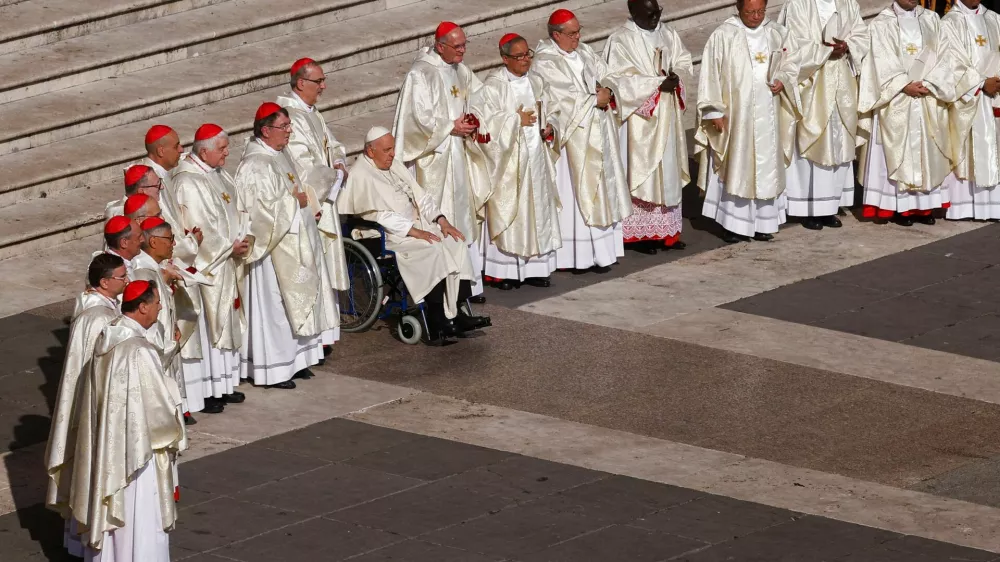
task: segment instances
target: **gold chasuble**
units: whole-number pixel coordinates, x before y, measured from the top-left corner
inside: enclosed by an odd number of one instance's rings
[[[833,167],[852,162],[857,157],[858,89],[856,75],[870,47],[870,37],[856,0],[787,0],[777,21],[786,28],[794,46],[794,54],[799,62],[798,84],[802,117],[797,130],[798,148],[802,157],[822,166]],[[825,32],[849,44],[849,52],[839,60],[830,60],[833,48],[823,44]],[[835,114],[839,118],[834,121],[835,126],[831,126],[831,119]],[[832,24],[838,29],[834,31],[829,30]]]
[[[897,14],[893,7],[885,9],[870,23],[871,51],[862,64],[860,84],[859,107],[862,115],[859,127],[859,138],[865,144],[859,151],[859,180],[863,181],[868,165],[869,144],[875,137],[873,129],[876,116],[889,179],[896,181],[900,192],[911,191],[928,192],[941,185],[952,170],[947,101],[955,99],[954,87],[947,65],[938,64],[940,18],[935,13],[918,6],[912,13]],[[912,82],[920,82],[931,91],[931,95],[917,98],[908,96],[902,90]]]

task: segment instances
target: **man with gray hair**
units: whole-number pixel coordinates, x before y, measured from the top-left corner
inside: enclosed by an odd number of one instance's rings
[[[108,203],[105,209],[105,219],[109,219],[114,216],[125,214],[124,207],[128,198],[134,195],[144,195],[155,199],[159,199],[159,193],[162,188],[162,182],[151,168],[143,164],[136,164],[126,169],[124,173],[124,194],[122,198],[114,200]]]
[[[612,89],[607,87],[607,65],[597,52],[581,41],[581,26],[575,15],[561,8],[551,15],[548,22],[549,38],[539,43],[530,73],[545,83],[548,94],[542,110],[545,120],[554,130],[553,150],[558,154],[555,172],[559,198],[561,202],[560,225],[563,244],[556,254],[557,267],[561,269],[593,270],[605,274],[625,251],[621,221],[632,214],[632,201],[619,150],[618,127],[615,122]]]
[[[190,267],[213,283],[201,286],[203,313],[198,319],[203,369],[209,380],[189,379],[185,368],[185,385],[199,385],[206,405],[213,411],[221,411],[222,404],[242,403],[246,396],[235,389],[246,376],[246,365],[240,358],[246,324],[243,306],[245,287],[245,264],[242,259],[249,249],[247,238],[248,216],[237,209],[235,181],[223,168],[229,152],[229,138],[220,126],[206,123],[197,129],[191,151],[174,170],[173,181],[183,229],[190,230],[200,227],[204,238]]]
[[[482,294],[482,249],[476,241],[483,236],[479,216],[489,193],[489,183],[484,166],[471,161],[469,150],[471,143],[486,142],[485,136],[476,133],[480,124],[469,111],[469,96],[481,87],[481,83],[473,71],[463,64],[466,47],[466,37],[462,28],[451,22],[442,22],[437,28],[433,45],[422,48],[405,78],[399,94],[392,132],[395,139],[395,152],[401,162],[414,170],[417,182],[434,197],[435,203],[452,224],[462,233],[468,247],[473,270],[477,273],[472,285],[473,296]]]

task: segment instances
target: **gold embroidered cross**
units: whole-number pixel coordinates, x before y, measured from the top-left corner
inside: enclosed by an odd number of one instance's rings
[[[767,60],[767,56],[762,52],[758,52],[755,57],[755,58],[757,62],[762,64],[766,62]]]
[[[460,91],[454,84],[450,92],[454,96],[452,97],[458,98],[460,93]]]
[[[981,35],[977,35],[975,41],[979,47],[983,47],[985,46],[987,42],[986,38]]]
[[[916,46],[915,45],[911,43],[906,46],[906,50],[908,54],[912,56],[913,55],[917,54],[918,50]]]
[[[287,176],[292,183],[294,184],[295,182],[295,176],[291,173],[287,173]]]
[[[231,201],[229,194],[224,192],[222,195],[222,197],[227,204],[229,204]]]

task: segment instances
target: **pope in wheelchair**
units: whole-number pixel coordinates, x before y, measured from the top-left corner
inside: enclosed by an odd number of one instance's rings
[[[448,221],[440,211],[431,194],[423,190],[403,164],[395,160],[394,138],[386,128],[374,127],[366,135],[364,151],[350,169],[345,188],[339,195],[337,203],[339,212],[377,223],[385,232],[385,249],[394,253],[399,274],[413,302],[424,301],[430,340],[461,334],[491,325],[489,317],[473,315],[468,307],[459,306],[471,296],[471,282],[475,277],[463,234]]]

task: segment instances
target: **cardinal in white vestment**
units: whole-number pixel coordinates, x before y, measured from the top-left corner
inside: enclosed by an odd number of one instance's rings
[[[128,168],[124,174],[124,181],[125,191],[123,197],[107,203],[105,210],[105,218],[108,219],[114,216],[127,214],[124,210],[125,203],[130,196],[137,195],[143,195],[158,201],[160,191],[163,185],[162,181],[151,167],[143,164],[136,164]]]
[[[947,191],[940,188],[953,169],[947,100],[955,98],[952,82],[943,65],[938,65],[940,16],[919,6],[917,0],[896,0],[870,23],[871,51],[862,64],[859,103],[862,118],[859,124],[859,136],[866,143],[859,151],[859,181],[865,187],[863,216],[881,222],[891,218],[902,226],[912,226],[916,220],[926,224],[934,224],[933,210],[948,206]]]
[[[487,225],[489,241],[485,255],[485,276],[501,290],[511,290],[517,282],[542,287],[550,286],[550,274],[557,269],[555,251],[563,245],[559,225],[559,201],[554,180],[553,155],[543,140],[551,135],[551,128],[537,122],[543,86],[538,78],[528,75],[533,54],[524,38],[515,34],[506,34],[500,40],[499,47],[504,67],[491,72],[480,89],[472,95],[470,109],[480,122],[480,132],[489,135],[489,141],[475,145],[482,153],[490,178],[491,194],[486,203]]]
[[[182,229],[179,206],[176,195],[177,191],[173,184],[172,175],[180,161],[183,151],[178,135],[172,128],[162,125],[155,125],[148,130],[144,140],[147,156],[139,163],[149,167],[160,181],[160,187],[156,195],[161,209],[161,217],[173,226],[177,234],[173,258],[173,262],[185,268],[192,265],[202,239],[200,228]]]
[[[204,313],[199,318],[202,353],[208,359],[210,380],[202,388],[206,406],[221,411],[224,404],[243,403],[246,395],[236,389],[242,378],[246,378],[247,365],[241,358],[246,322],[244,311],[246,266],[243,260],[249,249],[249,243],[246,239],[249,217],[238,211],[234,179],[223,168],[229,153],[229,138],[219,125],[205,124],[197,129],[191,151],[174,170],[173,182],[183,228],[188,231],[198,228],[203,237],[191,268],[212,282],[200,287]]]
[[[706,192],[702,215],[716,220],[725,230],[724,241],[734,243],[750,240],[770,241],[785,219],[786,170],[792,156],[795,123],[797,119],[796,92],[790,85],[794,84],[797,69],[785,28],[767,19],[765,13],[766,0],[743,0],[739,6],[739,13],[722,23],[709,38],[704,51],[699,87],[695,153],[700,157],[699,187]]]
[[[677,32],[660,21],[662,10],[657,0],[630,0],[628,4],[631,19],[612,33],[605,44],[604,57],[607,62],[609,75],[607,81],[614,90],[618,113],[622,122],[619,139],[623,162],[632,196],[633,214],[622,221],[624,243],[643,253],[656,254],[659,248],[683,249],[686,245],[680,239],[683,224],[681,204],[683,188],[691,181],[688,165],[686,134],[682,119],[686,101],[681,75],[689,78],[693,73],[691,57]]]
[[[132,276],[134,269],[134,260],[141,251],[142,233],[140,225],[133,219],[118,215],[110,218],[105,222],[103,238],[106,252],[119,257],[123,259],[128,275]],[[97,252],[96,256],[103,252]]]
[[[93,259],[88,269],[88,289],[78,296],[71,322],[65,360],[54,407],[50,432],[45,455],[46,469],[49,477],[46,506],[60,513],[67,522],[64,543],[71,555],[82,558],[84,551],[82,541],[69,507],[69,498],[71,487],[79,417],[78,390],[82,375],[88,369],[96,342],[104,328],[119,316],[118,299],[129,280],[124,261],[118,256],[102,252]]]
[[[988,9],[978,0],[955,0],[953,7],[941,21],[941,43],[942,57],[952,78],[955,100],[950,109],[951,136],[956,179],[945,180],[950,204],[947,213],[948,219],[1000,220],[1000,136],[997,132],[997,119],[1000,114],[1000,45],[1000,15]]]
[[[324,290],[331,283],[321,278],[329,275],[316,216],[322,211],[315,194],[300,182],[294,167],[285,151],[292,127],[287,110],[272,102],[265,102],[256,112],[253,138],[248,141],[235,177],[240,212],[249,214],[251,247],[246,259],[250,265],[248,292],[249,355],[251,375],[257,385],[287,389],[296,388],[292,378],[307,379],[313,376],[309,368],[323,360],[323,344],[333,342],[337,311],[334,295]]]
[[[324,286],[324,292],[345,291],[350,288],[341,229],[341,220],[336,207],[336,200],[347,174],[346,149],[332,134],[316,104],[326,87],[323,69],[310,58],[297,60],[291,67],[290,93],[277,97],[277,103],[288,111],[292,126],[292,132],[285,151],[297,170],[301,182],[319,203],[320,215],[318,226],[323,242],[323,248],[329,275],[322,278],[329,281],[332,286]],[[333,300],[337,310],[334,340],[339,339],[339,301]]]
[[[466,36],[460,27],[450,22],[442,22],[437,28],[433,46],[421,48],[405,78],[398,97],[392,133],[396,141],[395,151],[402,162],[413,168],[418,183],[434,197],[436,205],[454,226],[463,233],[476,276],[472,283],[473,296],[481,295],[483,287],[481,277],[483,248],[479,244],[483,229],[478,218],[489,190],[484,166],[477,166],[470,162],[469,145],[484,139],[476,133],[478,124],[469,110],[469,96],[481,86],[480,78],[462,62],[466,49]]]
[[[621,158],[618,127],[612,114],[614,107],[612,91],[603,82],[607,74],[607,64],[589,45],[580,42],[580,24],[572,12],[560,8],[548,20],[549,37],[538,44],[530,73],[540,79],[545,86],[543,109],[545,122],[553,127],[554,135],[553,149],[559,154],[556,163],[556,182],[561,203],[560,222],[563,245],[557,252],[557,267],[561,269],[594,270],[603,274],[625,253],[621,221],[633,213],[631,197]]]
[[[789,171],[787,194],[789,216],[802,217],[802,226],[818,231],[825,226],[835,228],[843,225],[837,216],[841,207],[853,206],[855,178],[852,167],[857,148],[858,100],[857,76],[870,45],[869,33],[856,0],[787,0],[778,21],[786,27],[794,45],[800,68],[797,84],[802,116],[797,129],[796,150]]]
[[[173,467],[177,453],[185,448],[185,432],[179,406],[181,401],[178,388],[163,372],[158,351],[145,335],[157,323],[160,301],[158,289],[149,281],[134,281],[125,288],[122,301],[122,315],[105,328],[95,344],[94,355],[80,388],[80,421],[76,444],[73,481],[69,498],[69,508],[76,524],[87,528],[84,558],[86,562],[170,562],[168,532],[174,528],[177,516],[175,498],[176,474]]]
[[[348,184],[337,203],[341,212],[379,223],[386,232],[386,248],[395,253],[395,260],[406,288],[414,302],[426,301],[431,341],[491,325],[488,317],[476,316],[458,305],[471,294],[470,284],[475,275],[472,269],[463,234],[454,226],[437,206],[432,194],[424,189],[395,157],[395,140],[387,129],[375,126],[366,135],[364,152],[350,169]]]

